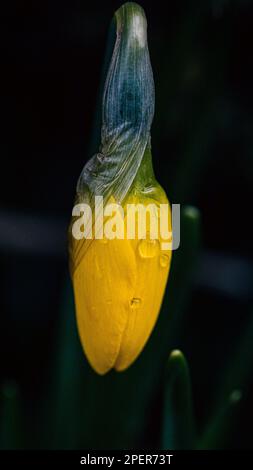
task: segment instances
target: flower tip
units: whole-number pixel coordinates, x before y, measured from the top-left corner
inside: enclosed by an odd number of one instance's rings
[[[176,349],[172,351],[169,357],[171,359],[178,359],[180,356],[180,358],[184,356],[183,355],[182,351],[178,350],[180,349]]]
[[[127,34],[128,40],[132,41],[132,45],[136,44],[139,48],[143,48],[146,46],[147,38],[147,23],[145,13],[141,6],[134,2],[127,2],[120,7],[115,13],[118,23],[118,28],[120,32],[125,30]]]

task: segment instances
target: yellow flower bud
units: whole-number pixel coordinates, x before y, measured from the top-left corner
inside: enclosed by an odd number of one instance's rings
[[[91,238],[76,239],[73,235],[74,225],[77,219],[73,217],[70,238],[70,261],[75,300],[78,329],[83,348],[90,363],[97,373],[104,374],[113,368],[119,371],[126,369],[139,355],[147,341],[157,320],[169,271],[171,259],[171,250],[163,247],[160,231],[153,237],[153,223],[157,222],[157,227],[161,226],[161,215],[158,209],[160,204],[166,204],[168,208],[166,224],[171,233],[171,216],[167,198],[164,191],[155,179],[152,167],[150,141],[150,128],[153,116],[153,81],[146,40],[146,22],[143,10],[137,4],[129,3],[120,8],[116,14],[118,36],[105,87],[103,107],[103,120],[101,152],[93,157],[84,168],[77,186],[77,203],[89,203],[92,208]],[[97,239],[94,233],[94,227],[98,218],[94,205],[94,196],[103,196],[106,205],[113,201],[122,205],[116,219],[123,227],[123,239],[105,236],[107,222],[113,225],[113,218],[108,216],[103,219],[103,233],[101,239]],[[144,218],[141,225],[138,213],[130,225],[128,218],[129,205],[141,205],[147,209],[152,205],[158,210]],[[132,234],[129,238],[129,226]]]

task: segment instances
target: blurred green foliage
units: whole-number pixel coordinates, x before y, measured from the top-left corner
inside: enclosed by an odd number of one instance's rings
[[[1,402],[1,448],[45,448],[130,449],[142,444],[142,438],[148,426],[154,400],[157,395],[158,383],[161,387],[162,415],[156,433],[151,436],[150,443],[158,448],[170,449],[215,448],[223,444],[231,425],[233,410],[241,397],[240,390],[245,388],[251,372],[253,358],[248,353],[253,331],[253,324],[249,326],[241,339],[233,362],[229,366],[215,403],[213,414],[205,429],[196,437],[194,410],[190,380],[190,371],[186,360],[182,353],[176,350],[167,357],[180,338],[180,331],[184,326],[184,316],[187,312],[187,302],[191,288],[191,277],[200,247],[200,219],[198,211],[194,208],[185,206],[182,211],[181,230],[181,249],[174,253],[170,277],[158,323],[145,349],[134,365],[122,373],[111,372],[102,377],[93,372],[83,356],[76,328],[72,290],[69,281],[66,287],[56,347],[56,356],[51,369],[46,393],[40,405],[39,425],[34,435],[22,416],[22,404],[17,386],[13,383],[7,383],[2,387]]]

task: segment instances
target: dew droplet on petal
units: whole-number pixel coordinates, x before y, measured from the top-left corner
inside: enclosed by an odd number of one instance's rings
[[[135,309],[140,307],[141,303],[141,298],[139,298],[135,297],[131,299],[130,304],[131,308]]]
[[[151,258],[155,257],[158,253],[159,249],[159,244],[157,240],[151,240],[153,239],[148,240],[144,239],[140,241],[138,245],[138,249],[139,255],[143,258]]]
[[[165,268],[166,267],[169,265],[169,256],[165,254],[164,254],[160,256],[160,263],[161,267]]]

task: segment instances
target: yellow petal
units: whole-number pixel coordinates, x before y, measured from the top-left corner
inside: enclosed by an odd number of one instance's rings
[[[103,374],[114,367],[120,348],[123,334],[127,323],[129,311],[129,299],[133,298],[137,272],[135,255],[129,240],[93,240],[74,274],[73,279],[78,329],[83,348],[90,363],[99,374]]]
[[[155,325],[160,308],[168,276],[171,260],[171,251],[165,251],[161,249],[161,239],[153,240],[149,238],[150,230],[150,219],[147,217],[146,239],[139,240],[136,219],[136,236],[134,240],[126,240],[126,233],[124,240],[72,240],[73,281],[75,298],[77,321],[80,338],[86,355],[93,368],[101,375],[113,368],[121,372],[133,363],[144,347]],[[134,191],[127,198],[124,208],[130,203],[147,205],[156,203],[158,199],[162,203],[168,202],[164,192],[158,184],[153,192],[157,199],[147,196],[141,196]],[[171,214],[169,213],[168,227],[171,231]]]
[[[116,370],[121,371],[125,369],[131,365],[143,349],[155,325],[161,305],[171,262],[171,251],[167,251],[161,250],[160,240],[136,240],[132,241],[137,263],[137,280],[132,301],[129,312],[127,325],[122,340],[119,354],[115,366]],[[155,201],[148,199],[144,203],[149,204]],[[171,217],[169,213],[169,226],[171,229]]]

